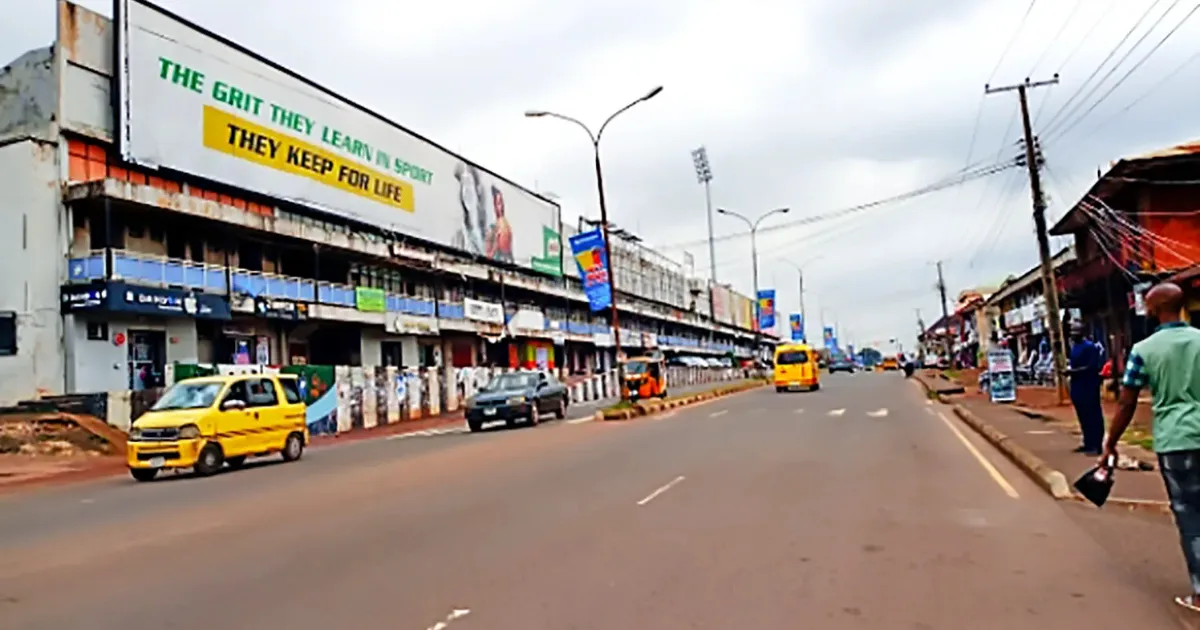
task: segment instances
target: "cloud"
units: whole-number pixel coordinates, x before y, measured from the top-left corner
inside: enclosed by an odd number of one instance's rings
[[[906,192],[947,176],[971,161],[995,162],[1017,155],[1017,94],[983,95],[984,83],[1004,84],[1061,73],[1061,84],[1029,92],[1048,167],[1045,178],[1052,217],[1060,216],[1111,159],[1192,139],[1198,131],[1186,106],[1200,97],[1200,61],[1161,85],[1159,81],[1193,54],[1200,18],[1191,21],[1079,124],[1069,127],[1185,13],[1179,8],[1091,95],[1080,86],[1150,5],[1149,1],[1037,3],[1024,21],[1026,3],[998,0],[887,2],[843,0],[801,3],[778,0],[611,1],[590,4],[527,0],[400,4],[353,0],[332,4],[314,0],[206,1],[162,0],[166,6],[351,97],[519,182],[558,194],[568,216],[598,214],[590,144],[581,130],[560,121],[522,117],[531,108],[559,111],[594,125],[656,84],[666,86],[660,96],[625,113],[608,128],[601,146],[611,219],[643,236],[656,250],[678,258],[686,248],[703,274],[709,267],[704,191],[693,175],[690,150],[707,145],[714,173],[712,203],[753,216],[779,206],[792,208],[781,223]],[[795,264],[804,264],[809,324],[840,322],[844,339],[867,343],[895,337],[912,342],[918,308],[928,323],[939,313],[934,262],[942,259],[950,293],[1026,271],[1036,260],[1027,180],[1017,171],[1008,171],[953,189],[822,223],[761,233],[759,283],[776,285],[781,313],[799,309]],[[0,24],[0,57],[12,58],[53,38],[53,3],[40,2]],[[749,240],[735,237],[717,243],[717,276],[747,294],[752,288]],[[717,215],[714,228],[718,236],[744,232],[741,222]],[[108,1],[86,0],[84,6],[108,13]],[[1074,93],[1082,107],[1062,109]],[[1113,57],[1119,60],[1140,31]]]

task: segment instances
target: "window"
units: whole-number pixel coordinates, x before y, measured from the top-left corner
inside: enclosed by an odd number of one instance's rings
[[[288,404],[297,404],[303,402],[299,389],[298,379],[294,378],[280,378],[279,382],[283,390],[284,396]]]
[[[11,311],[0,312],[0,356],[11,356],[16,355],[18,351],[17,334],[17,324],[16,313]]]
[[[248,399],[245,381],[238,381],[231,384],[222,402],[237,400],[246,403]]]
[[[278,403],[277,394],[273,382],[267,379],[255,379],[245,381],[248,395],[247,398],[248,407],[267,407],[276,405]]]
[[[807,352],[802,350],[797,351],[788,351],[780,352],[776,358],[776,364],[781,365],[804,364],[808,362],[809,358]]]

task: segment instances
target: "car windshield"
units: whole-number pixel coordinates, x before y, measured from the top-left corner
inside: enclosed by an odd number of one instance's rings
[[[626,374],[635,375],[642,374],[646,372],[649,364],[646,362],[636,361],[626,363],[625,370]]]
[[[796,351],[788,351],[780,352],[776,358],[776,364],[781,365],[803,364],[808,362],[809,358],[807,352],[802,350]]]
[[[488,384],[485,388],[486,391],[498,391],[531,388],[536,382],[538,377],[534,374],[516,373],[509,373],[495,376]]]
[[[176,384],[169,388],[150,410],[157,411],[188,409],[198,409],[210,407],[215,401],[224,384],[217,382],[190,383],[185,381]]]

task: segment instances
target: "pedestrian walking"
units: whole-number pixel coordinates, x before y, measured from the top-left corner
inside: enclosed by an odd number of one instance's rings
[[[1082,434],[1082,444],[1074,451],[1094,455],[1100,454],[1104,433],[1103,409],[1101,402],[1101,354],[1098,346],[1084,335],[1082,327],[1073,327],[1069,369],[1071,401],[1075,409]]]
[[[1148,315],[1155,318],[1159,325],[1152,335],[1132,347],[1127,360],[1118,409],[1105,440],[1100,461],[1104,464],[1111,457],[1115,458],[1119,440],[1132,420],[1141,390],[1149,386],[1152,397],[1153,442],[1181,541],[1182,550],[1190,576],[1192,594],[1175,598],[1179,605],[1200,613],[1200,331],[1188,325],[1183,312],[1184,296],[1180,287],[1172,283],[1161,283],[1146,293],[1145,302]]]

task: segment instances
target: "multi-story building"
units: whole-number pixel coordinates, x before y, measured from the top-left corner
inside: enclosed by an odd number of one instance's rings
[[[577,372],[608,368],[614,360],[613,332],[603,314],[590,312],[571,256],[565,256],[559,205],[253,53],[141,0],[120,0],[117,22],[60,0],[56,42],[17,58],[0,73],[0,193],[4,198],[0,250],[5,265],[0,294],[0,402],[49,393],[102,392],[161,384],[167,365],[194,363],[438,366],[542,366]],[[755,329],[749,318],[729,314],[749,298],[687,278],[679,264],[614,241],[622,342],[626,348],[751,357]],[[717,296],[723,309],[713,320],[708,304]]]
[[[1032,359],[1031,354],[1048,342],[1045,303],[1040,265],[1035,265],[1021,275],[1007,279],[996,292],[989,297],[987,304],[999,313],[999,332],[1008,342],[1008,347],[1019,361],[1027,362]],[[1076,261],[1074,247],[1065,247],[1052,257],[1052,264],[1056,273],[1062,275],[1072,270]]]

